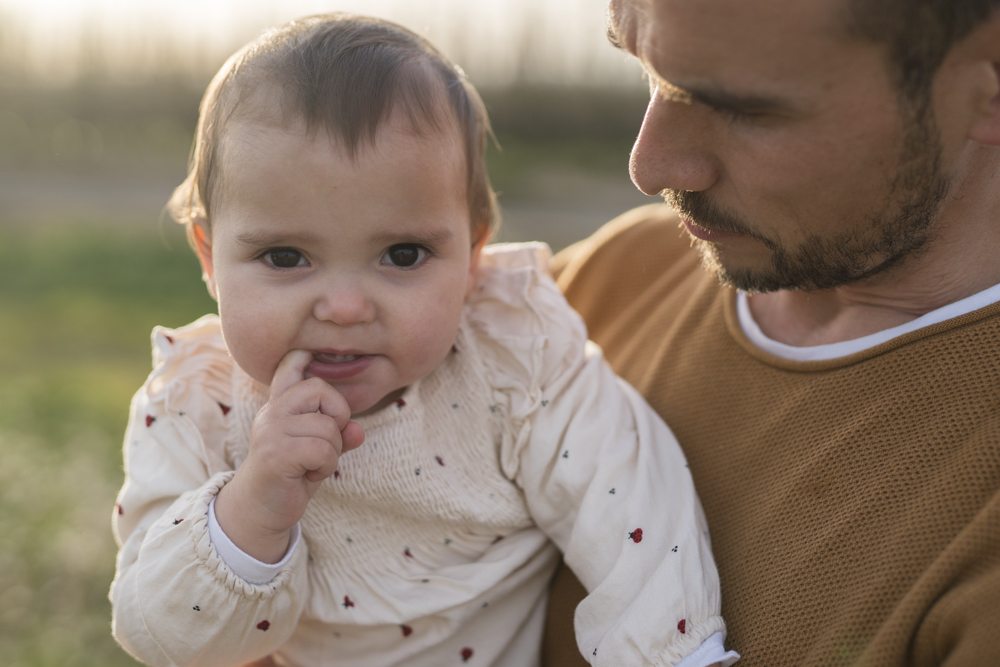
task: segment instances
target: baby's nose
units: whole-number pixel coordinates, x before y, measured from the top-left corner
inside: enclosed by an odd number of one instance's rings
[[[366,295],[364,291],[353,285],[340,285],[325,291],[316,301],[314,308],[314,316],[319,320],[333,323],[344,327],[374,322],[376,309],[373,303]]]

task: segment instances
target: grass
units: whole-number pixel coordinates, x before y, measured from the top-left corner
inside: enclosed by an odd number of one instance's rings
[[[177,226],[164,222],[164,227],[87,224],[0,225],[0,245],[7,255],[0,265],[0,564],[0,664],[9,667],[69,667],[135,665],[110,636],[110,605],[106,596],[114,571],[115,546],[110,531],[111,510],[122,479],[120,448],[130,398],[150,370],[149,332],[154,324],[178,326],[214,309],[199,279],[199,269]]]

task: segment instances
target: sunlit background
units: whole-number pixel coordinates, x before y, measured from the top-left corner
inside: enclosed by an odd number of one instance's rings
[[[557,250],[591,233],[602,223],[633,206],[649,202],[627,179],[627,158],[649,96],[637,65],[606,43],[604,0],[0,0],[0,273],[0,665],[7,667],[135,665],[110,639],[107,592],[114,569],[115,546],[110,531],[111,507],[122,480],[120,445],[130,397],[149,371],[149,331],[153,325],[179,326],[215,308],[199,279],[199,270],[176,225],[163,215],[163,205],[184,174],[201,92],[226,57],[265,28],[300,16],[330,11],[358,12],[392,19],[428,37],[465,69],[487,103],[502,151],[491,147],[487,161],[505,216],[499,240],[546,240]]]

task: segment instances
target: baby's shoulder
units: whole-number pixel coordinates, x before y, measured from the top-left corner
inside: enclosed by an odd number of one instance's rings
[[[151,333],[153,369],[142,391],[151,403],[160,403],[166,411],[198,414],[208,404],[216,411],[227,411],[231,404],[232,382],[234,364],[223,339],[220,321],[217,315],[206,315],[191,323],[178,328],[155,327]]]
[[[570,306],[553,280],[549,271],[550,250],[545,243],[532,242],[489,245],[483,249],[472,290],[467,299],[466,319],[489,356],[498,356],[502,366],[520,369],[519,373],[540,382],[558,371],[565,360],[574,356],[573,351],[582,351],[587,339],[587,332],[583,321]]]

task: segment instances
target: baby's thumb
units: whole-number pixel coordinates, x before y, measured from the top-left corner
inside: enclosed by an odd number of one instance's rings
[[[272,379],[270,390],[270,400],[274,399],[281,395],[291,387],[304,379],[305,370],[312,359],[312,354],[304,350],[290,350],[280,361]]]
[[[357,422],[350,421],[341,432],[342,444],[342,453],[356,448],[364,442],[365,436],[362,428]]]

